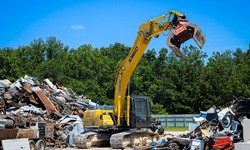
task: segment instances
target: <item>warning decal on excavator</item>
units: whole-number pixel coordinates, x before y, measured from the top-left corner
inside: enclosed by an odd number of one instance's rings
[[[132,61],[138,50],[138,46],[137,45],[129,58],[129,63]]]

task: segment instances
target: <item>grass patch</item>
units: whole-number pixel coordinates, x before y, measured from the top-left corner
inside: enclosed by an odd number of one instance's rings
[[[166,126],[165,131],[184,131],[188,130],[188,127],[167,127]]]

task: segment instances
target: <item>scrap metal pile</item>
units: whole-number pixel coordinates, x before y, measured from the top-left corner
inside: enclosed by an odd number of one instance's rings
[[[93,109],[97,104],[88,99],[83,96],[78,95],[69,88],[63,87],[62,85],[56,84],[54,85],[49,79],[45,79],[41,84],[36,78],[30,77],[25,75],[24,77],[19,79],[13,83],[8,80],[0,80],[0,132],[2,132],[6,129],[26,129],[31,127],[38,122],[53,124],[54,129],[54,133],[50,135],[50,139],[53,143],[53,145],[62,145],[63,142],[68,146],[74,146],[73,140],[76,135],[83,132],[82,121],[82,115],[84,110],[89,109]],[[10,137],[2,135],[0,136],[0,140],[14,137]]]
[[[250,98],[238,98],[234,97],[234,99],[229,107],[223,109],[219,107],[213,107],[209,109],[209,110],[205,112],[201,111],[199,119],[194,117],[194,120],[197,122],[194,127],[190,132],[173,137],[164,138],[157,142],[151,143],[151,149],[158,149],[181,150],[201,150],[222,149],[229,150],[234,149],[235,143],[240,142],[244,142],[243,137],[243,128],[244,128],[243,124],[244,120],[250,119]]]

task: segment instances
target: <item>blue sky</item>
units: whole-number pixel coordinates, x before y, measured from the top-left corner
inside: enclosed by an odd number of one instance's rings
[[[106,47],[117,42],[124,44],[127,46],[132,46],[138,31],[138,26],[148,20],[169,12],[169,10],[177,10],[185,14],[190,23],[197,24],[202,30],[207,37],[207,41],[203,49],[207,54],[211,55],[212,51],[217,51],[222,52],[229,49],[234,50],[239,47],[244,51],[249,48],[250,38],[250,29],[249,25],[250,21],[248,17],[250,8],[250,2],[246,0],[240,0],[236,1],[230,0],[217,1],[213,0],[209,1],[193,0],[45,0],[41,1],[35,0],[26,0],[24,1],[16,0],[1,1],[0,17],[1,21],[0,28],[0,48],[9,47],[17,48],[18,46],[29,45],[32,40],[40,38],[45,39],[50,36],[54,36],[70,48],[77,48],[81,45],[86,44],[91,44],[94,48]],[[153,38],[147,49],[153,48],[157,51],[163,47],[167,47],[166,42],[167,37],[162,35],[157,39]],[[193,40],[186,44],[192,44],[196,46]]]

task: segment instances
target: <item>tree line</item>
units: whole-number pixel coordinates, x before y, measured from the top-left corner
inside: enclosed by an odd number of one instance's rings
[[[191,45],[182,49],[187,59],[181,59],[177,57],[169,50],[166,47],[156,51],[155,49],[148,49],[143,55],[131,78],[130,89],[132,95],[145,95],[152,101],[151,110],[153,114],[161,114],[168,113],[172,114],[179,113],[199,113],[200,110],[206,110],[214,105],[223,107],[227,106],[234,96],[239,96],[248,97],[250,94],[250,49],[243,51],[239,48],[233,51],[229,50],[222,52],[213,52],[212,56],[208,57],[206,53],[195,47]],[[59,83],[71,89],[78,94],[82,94],[96,102],[109,105],[113,104],[115,75],[120,65],[127,55],[131,48],[120,43],[110,44],[108,47],[94,48],[90,45],[86,44],[80,46],[76,49],[71,49],[55,37],[49,37],[45,40],[41,39],[36,39],[27,46],[21,46],[17,48],[2,48],[0,51],[0,79],[8,79],[12,82],[25,75],[36,77],[41,81],[46,78]]]

